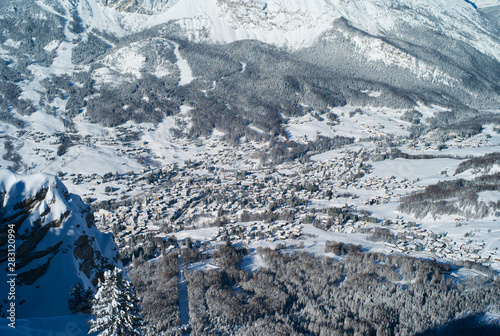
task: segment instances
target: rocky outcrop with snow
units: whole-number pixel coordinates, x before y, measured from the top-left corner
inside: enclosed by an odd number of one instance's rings
[[[107,7],[114,8],[121,12],[133,13],[150,14],[163,10],[166,6],[171,4],[176,1],[170,0],[98,0],[101,4]]]
[[[67,189],[56,177],[44,174],[26,176],[14,174],[8,170],[0,169],[0,252],[0,266],[3,270],[7,269],[7,234],[9,227],[15,227],[16,266],[17,282],[16,290],[17,308],[17,318],[34,317],[46,317],[68,314],[67,299],[73,285],[77,282],[83,283],[85,287],[96,286],[98,278],[106,268],[117,265],[117,249],[112,236],[101,232],[94,225],[92,211],[78,196],[68,193]],[[2,293],[8,293],[7,282],[1,282],[0,289]],[[8,307],[2,307],[3,314]]]
[[[461,0],[416,1],[408,0],[389,1],[369,0],[203,0],[178,0],[174,1],[158,0],[98,0],[100,6],[93,6],[95,16],[98,7],[109,19],[119,17],[114,21],[119,22],[124,31],[134,32],[168,22],[176,22],[192,40],[203,42],[230,42],[246,39],[255,39],[264,42],[294,49],[310,45],[324,32],[332,28],[333,21],[342,17],[355,27],[372,35],[379,36],[397,35],[402,28],[429,29],[472,45],[480,51],[500,60],[500,49],[497,36],[492,33],[492,23],[478,9],[499,6],[500,2],[496,0],[465,1]],[[85,0],[89,4],[96,0]]]

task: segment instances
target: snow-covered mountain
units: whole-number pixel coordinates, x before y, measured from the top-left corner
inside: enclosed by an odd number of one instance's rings
[[[229,43],[237,40],[252,39],[294,49],[311,45],[320,34],[334,27],[332,22],[342,17],[355,27],[374,36],[384,36],[397,35],[401,28],[411,27],[420,29],[425,28],[471,44],[479,50],[499,59],[500,49],[495,24],[491,22],[482,14],[481,9],[492,8],[500,5],[497,0],[473,1],[456,0],[422,1],[399,0],[395,1],[357,0],[352,1],[338,0],[180,0],[173,1],[157,0],[118,0],[114,1],[102,0],[84,0],[78,4],[83,20],[90,28],[109,29],[120,34],[132,33],[162,24],[176,22],[192,41]]]
[[[0,173],[0,246],[2,252],[0,262],[1,270],[9,269],[7,273],[17,275],[15,295],[17,300],[17,318],[46,317],[65,315],[69,313],[67,302],[71,288],[77,281],[87,287],[97,286],[97,279],[105,269],[116,265],[117,248],[111,235],[101,233],[95,226],[90,208],[81,201],[80,197],[69,193],[66,188],[56,177],[44,174],[22,176],[1,168]],[[15,238],[15,271],[9,268],[7,256],[8,244],[13,245],[8,239],[9,229],[13,229]],[[3,280],[0,289],[5,293],[9,292],[9,284]],[[9,307],[2,302],[1,314],[4,315]]]
[[[323,113],[337,106],[383,106],[401,109],[411,109],[421,105],[439,105],[451,110],[478,109],[497,109],[500,105],[500,51],[499,1],[429,0],[409,1],[343,0],[80,0],[5,0],[0,3],[0,73],[0,143],[0,165],[19,171],[76,172],[89,173],[124,172],[141,169],[146,161],[119,154],[116,148],[105,145],[125,138],[115,127],[129,124],[136,142],[142,139],[154,144],[151,157],[161,157],[168,153],[170,161],[182,162],[186,158],[183,151],[172,148],[169,139],[186,137],[192,139],[208,136],[215,130],[224,134],[226,140],[236,144],[243,137],[265,142],[271,138],[286,137],[285,124],[288,117],[305,115],[311,111]],[[83,162],[94,162],[87,171],[82,171]]]

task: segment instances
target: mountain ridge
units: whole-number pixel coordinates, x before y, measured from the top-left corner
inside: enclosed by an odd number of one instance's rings
[[[333,20],[343,17],[357,28],[376,36],[382,36],[395,33],[402,26],[426,27],[463,41],[471,39],[477,49],[500,60],[500,49],[496,45],[498,38],[488,33],[489,29],[498,24],[491,21],[463,0],[443,1],[421,1],[417,2],[404,0],[396,1],[363,1],[319,0],[312,1],[297,0],[290,2],[284,2],[280,0],[264,1],[221,0],[195,1],[179,0],[174,2],[154,1],[133,2],[137,8],[147,3],[156,9],[147,14],[136,11],[132,13],[122,12],[116,7],[130,5],[132,1],[110,2],[107,7],[101,8],[102,12],[116,17],[123,16],[119,19],[122,28],[132,33],[171,21],[176,21],[193,41],[226,43],[242,39],[256,39],[264,42],[295,49],[310,45],[319,35],[330,28]],[[480,2],[479,8],[495,7],[495,2]],[[204,38],[200,31],[207,29],[210,35]],[[469,32],[466,37],[461,34],[464,30]],[[93,0],[88,0],[90,6]]]

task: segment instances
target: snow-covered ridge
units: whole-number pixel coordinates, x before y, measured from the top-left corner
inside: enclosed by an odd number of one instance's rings
[[[278,0],[221,0],[133,1],[84,0],[79,4],[84,22],[92,28],[109,30],[119,34],[131,33],[169,22],[176,22],[185,32],[187,37],[198,42],[214,42],[225,43],[246,39],[254,39],[280,46],[296,49],[309,46],[324,32],[331,28],[334,20],[343,17],[357,28],[375,36],[396,35],[400,27],[424,27],[471,44],[480,51],[500,60],[500,48],[497,37],[491,33],[489,25],[479,11],[464,0],[413,1],[407,0],[390,1],[368,0],[294,0],[290,1]],[[500,5],[499,0],[480,0],[472,2],[479,8],[495,6]]]
[[[431,81],[434,83],[440,83],[449,86],[453,86],[458,80],[450,76],[436,67],[431,66],[411,55],[387,43],[380,39],[361,35],[351,36],[346,32],[339,30],[346,38],[350,39],[355,46],[357,52],[368,60],[374,62],[380,61],[387,65],[397,66],[408,70],[415,74],[418,78]]]
[[[476,4],[475,5],[479,8],[484,8],[491,7],[500,6],[500,0],[473,0],[469,2]]]
[[[66,188],[56,177],[45,174],[37,174],[28,176],[18,175],[6,169],[0,169],[0,216],[1,230],[4,234],[9,227],[14,227],[16,239],[16,272],[18,283],[16,293],[17,297],[25,302],[17,307],[17,317],[46,317],[68,314],[67,299],[73,285],[78,281],[86,287],[95,285],[101,270],[108,265],[116,264],[116,247],[111,236],[102,233],[94,226],[91,209],[81,201],[80,197],[69,193]],[[1,257],[0,264],[3,270],[7,268],[7,258]],[[4,293],[8,292],[6,281],[1,283],[0,288]],[[7,239],[1,238],[2,249],[7,249]],[[6,310],[4,305],[2,312]]]

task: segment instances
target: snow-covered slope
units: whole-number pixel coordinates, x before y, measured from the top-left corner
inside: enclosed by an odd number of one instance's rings
[[[0,228],[1,232],[0,243],[2,251],[8,250],[8,229],[14,229],[16,253],[16,269],[8,272],[17,275],[16,292],[17,318],[58,316],[68,314],[67,301],[71,288],[78,281],[86,287],[97,285],[97,278],[104,268],[117,264],[115,259],[117,251],[112,236],[100,232],[93,223],[93,215],[89,207],[83,203],[78,196],[68,193],[67,189],[56,177],[44,174],[25,176],[15,174],[5,169],[0,169]],[[0,262],[2,270],[7,269],[7,256],[3,252]],[[0,283],[0,290],[4,293],[9,292],[7,281]],[[1,313],[5,313],[8,307],[3,305]]]
[[[479,8],[486,8],[491,7],[500,6],[500,0],[474,0],[470,2],[473,3]]]

